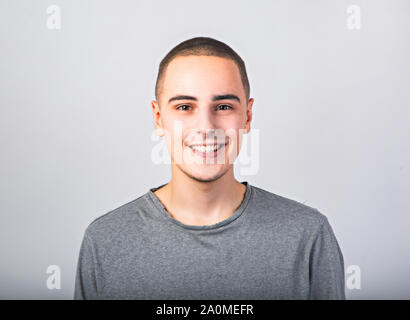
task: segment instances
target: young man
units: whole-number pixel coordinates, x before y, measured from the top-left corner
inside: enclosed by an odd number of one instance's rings
[[[168,183],[151,189],[144,195],[94,220],[85,231],[78,261],[74,299],[345,299],[344,265],[343,256],[327,217],[314,208],[234,179],[233,161],[239,153],[242,133],[249,133],[254,99],[249,97],[249,85],[244,62],[228,45],[211,38],[199,37],[184,41],[170,51],[160,64],[155,92],[156,100],[151,101],[156,132],[165,137],[172,161],[172,179]]]

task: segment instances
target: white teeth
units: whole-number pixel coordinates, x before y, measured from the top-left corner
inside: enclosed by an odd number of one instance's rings
[[[191,146],[191,148],[195,151],[201,152],[204,153],[214,152],[221,146],[219,145],[211,145],[207,146],[199,145],[197,146]]]

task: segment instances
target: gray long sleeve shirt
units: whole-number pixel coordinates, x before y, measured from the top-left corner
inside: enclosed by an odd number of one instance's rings
[[[251,185],[247,182],[242,182],[247,188],[241,205],[230,217],[214,225],[200,226],[186,225],[171,217],[153,192],[164,185],[153,188],[140,197],[95,219],[85,230],[78,260],[74,299],[246,299],[345,299],[344,261],[342,253],[327,217],[316,209]]]

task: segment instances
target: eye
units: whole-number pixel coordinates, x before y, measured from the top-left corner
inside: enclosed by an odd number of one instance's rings
[[[227,110],[234,109],[229,105],[223,104],[216,107],[218,108],[216,109],[221,110]]]
[[[191,107],[188,105],[181,105],[175,108],[178,110],[184,111],[188,111],[187,110],[189,109],[186,109]]]

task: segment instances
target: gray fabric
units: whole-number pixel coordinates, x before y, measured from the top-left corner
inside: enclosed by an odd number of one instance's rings
[[[162,186],[150,189],[146,194],[126,204],[95,219],[85,230],[78,260],[74,299],[306,299],[345,299],[344,261],[342,253],[327,217],[316,209],[251,185],[245,181],[247,189],[240,207],[227,219],[211,226],[192,226],[183,224],[170,216],[153,192]]]

